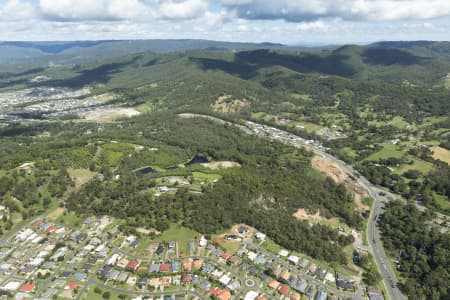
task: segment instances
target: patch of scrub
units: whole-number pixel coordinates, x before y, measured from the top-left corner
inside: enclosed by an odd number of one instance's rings
[[[76,169],[70,168],[66,171],[68,171],[69,175],[74,182],[75,183],[75,187],[79,187],[88,182],[94,177],[96,173],[89,171],[91,170],[85,169]]]
[[[230,95],[227,95],[219,97],[215,103],[211,105],[213,111],[224,113],[235,113],[240,111],[246,108],[250,107],[250,103],[248,100],[244,99],[237,99]]]

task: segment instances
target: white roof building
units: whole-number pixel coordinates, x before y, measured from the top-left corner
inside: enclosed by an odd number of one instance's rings
[[[32,234],[34,233],[31,229],[27,228],[27,229],[18,233],[16,237],[17,240],[24,241]]]
[[[287,257],[289,253],[288,250],[283,249],[279,251],[278,254],[279,256],[283,257]]]
[[[43,258],[50,254],[50,252],[48,251],[43,250],[39,252],[37,256],[37,257],[42,258]]]
[[[113,254],[107,261],[106,264],[109,265],[115,265],[118,259],[119,259],[119,255],[117,253]]]
[[[254,261],[256,259],[257,255],[255,252],[251,251],[247,253],[247,256],[250,261]]]
[[[264,241],[266,237],[266,235],[264,233],[258,232],[255,234],[255,238],[258,240]]]
[[[299,263],[300,259],[298,256],[292,255],[288,257],[288,261],[296,265]]]
[[[44,259],[42,258],[36,258],[34,259],[29,263],[31,266],[35,266],[36,267],[40,265],[44,262]]]
[[[101,252],[105,247],[105,245],[103,244],[100,245],[93,251],[97,252]]]
[[[249,291],[245,296],[244,300],[254,300],[258,297],[258,293],[254,291]]]
[[[15,291],[20,287],[21,283],[16,281],[13,281],[9,282],[2,288],[8,291]]]
[[[211,274],[213,274],[211,275],[217,278],[220,278],[223,274],[223,272],[218,269],[214,270]]]
[[[31,241],[33,244],[36,244],[43,240],[44,238],[40,236],[38,236]]]
[[[201,247],[205,247],[207,245],[207,241],[205,237],[203,236],[202,235],[199,241],[199,246]]]
[[[224,285],[226,286],[231,280],[231,278],[226,274],[222,276],[219,280],[219,282],[220,282]]]
[[[331,273],[328,272],[325,277],[325,281],[326,280],[330,282],[335,282],[335,276]]]
[[[131,243],[135,241],[136,241],[137,238],[135,237],[137,236],[131,235],[127,237],[126,240],[127,243]]]

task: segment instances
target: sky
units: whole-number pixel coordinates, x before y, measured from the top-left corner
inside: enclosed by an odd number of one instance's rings
[[[450,40],[450,0],[0,0],[0,40],[17,41],[48,41],[126,39],[202,39],[243,42],[273,42],[294,45],[365,43],[386,40]]]

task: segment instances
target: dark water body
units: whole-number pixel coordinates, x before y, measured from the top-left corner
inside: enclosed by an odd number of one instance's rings
[[[206,163],[209,161],[203,157],[199,156],[197,156],[195,157],[185,165],[188,166],[196,164]]]
[[[140,174],[144,175],[146,174],[150,174],[157,173],[154,169],[150,167],[146,167],[146,168],[141,169],[137,171]]]

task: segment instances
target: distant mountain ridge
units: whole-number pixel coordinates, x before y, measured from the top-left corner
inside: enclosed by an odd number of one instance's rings
[[[34,42],[10,41],[0,42],[0,63],[9,63],[24,59],[34,61],[37,59],[41,59],[58,63],[84,63],[94,60],[122,56],[135,53],[153,52],[154,53],[164,53],[180,51],[197,50],[224,51],[229,51],[234,50],[238,51],[260,49],[276,49],[285,48],[286,46],[281,44],[265,42],[263,43],[249,43],[227,42],[205,40],[187,39],[180,39],[166,40],[159,39],[155,40],[102,40],[98,41],[40,42]]]

